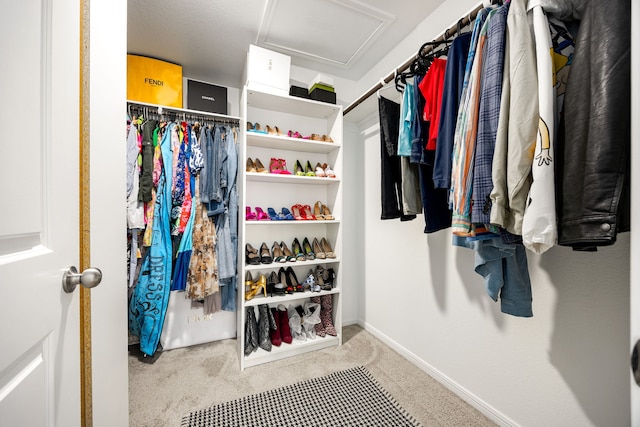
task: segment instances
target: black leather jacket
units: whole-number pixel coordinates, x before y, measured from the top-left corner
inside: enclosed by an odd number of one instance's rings
[[[564,20],[579,19],[580,23],[564,101],[564,114],[556,149],[557,205],[558,212],[559,244],[581,250],[594,250],[598,246],[610,245],[615,242],[617,233],[630,230],[630,60],[631,0],[594,1],[574,0],[541,0],[544,10]]]

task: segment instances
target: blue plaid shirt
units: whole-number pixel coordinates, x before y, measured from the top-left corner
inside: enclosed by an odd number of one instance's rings
[[[490,223],[491,202],[490,195],[493,188],[492,175],[492,165],[500,110],[503,75],[505,36],[508,3],[497,9],[490,20],[487,35],[483,64],[477,138],[476,145],[472,199],[472,223]]]

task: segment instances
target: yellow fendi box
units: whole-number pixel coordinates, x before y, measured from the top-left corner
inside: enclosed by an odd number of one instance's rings
[[[127,98],[128,100],[173,107],[182,108],[183,96],[183,87],[182,66],[157,59],[137,55],[127,54]]]

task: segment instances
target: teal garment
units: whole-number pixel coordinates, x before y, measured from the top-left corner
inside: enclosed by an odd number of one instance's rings
[[[408,157],[411,156],[412,144],[413,139],[412,130],[413,113],[415,109],[415,102],[413,86],[411,83],[407,83],[404,90],[399,124],[398,149],[398,156]]]
[[[195,218],[195,194],[192,200],[192,206],[189,219],[187,223],[181,240],[179,245],[171,288],[172,291],[185,291],[186,289],[187,274],[188,274],[192,250],[192,238],[193,226]],[[191,184],[191,188],[195,188],[195,180],[192,174],[190,180]]]
[[[163,171],[160,177],[154,209],[154,217],[152,235],[152,244],[143,262],[140,272],[138,283],[131,298],[129,306],[129,331],[140,338],[140,349],[145,355],[152,356],[156,351],[163,325],[169,298],[171,279],[172,251],[172,241],[170,233],[170,211],[172,203],[172,171],[163,166]],[[171,134],[175,123],[170,123],[161,141],[161,149],[163,165],[172,165]]]

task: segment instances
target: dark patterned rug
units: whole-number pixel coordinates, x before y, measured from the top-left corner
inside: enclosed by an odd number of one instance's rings
[[[246,426],[376,426],[421,426],[418,422],[410,415],[384,390],[364,367],[356,367],[325,376],[242,398],[190,413],[182,419],[181,427]]]

